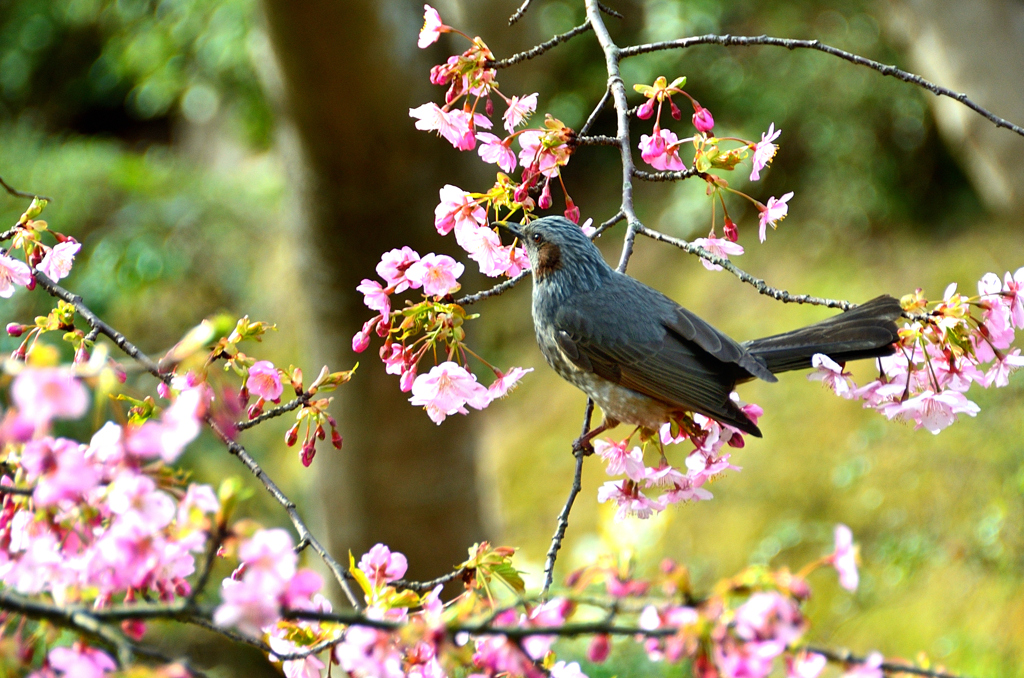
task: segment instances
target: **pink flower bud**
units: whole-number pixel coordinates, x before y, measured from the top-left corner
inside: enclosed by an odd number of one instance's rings
[[[26,288],[30,291],[34,290],[36,286],[36,281],[35,277],[31,277],[29,280],[28,285],[27,283]]]
[[[141,640],[145,634],[146,628],[145,624],[140,620],[134,619],[136,620],[126,620],[121,623],[121,628],[125,635],[137,641]]]
[[[343,438],[336,428],[332,428],[331,441],[333,446],[337,449],[342,449],[343,445]]]
[[[400,388],[401,392],[407,392],[411,391],[413,383],[417,374],[416,366],[415,365],[411,368],[403,372],[400,378]]]
[[[549,209],[552,203],[552,199],[550,185],[550,179],[545,183],[538,201],[538,206],[542,209]]]
[[[352,348],[354,352],[360,353],[366,350],[370,343],[370,337],[368,331],[361,330],[354,335],[352,341]]]
[[[73,364],[84,364],[88,362],[90,358],[90,353],[84,343],[76,350],[73,360]]]
[[[301,449],[300,456],[303,466],[308,468],[311,464],[316,452],[315,447],[315,440],[308,440],[303,445]]]
[[[714,120],[709,110],[694,102],[695,112],[692,118],[693,123],[697,130],[701,132],[708,132],[712,130],[714,126]]]
[[[726,239],[732,242],[737,242],[738,238],[738,230],[736,224],[728,217],[726,216],[723,231]]]
[[[641,105],[637,111],[638,118],[644,120],[649,119],[653,115],[655,99],[648,99],[645,103]]]
[[[326,440],[326,433],[322,425],[318,424],[317,429],[316,427],[315,433],[316,437],[322,440]]]
[[[493,101],[488,97],[485,104],[485,112],[487,116],[492,116],[494,111]]]
[[[22,325],[15,323],[11,323],[7,325],[6,330],[9,335],[13,337],[20,337],[23,333],[27,326]]]
[[[513,198],[515,202],[520,203],[524,202],[528,195],[528,185],[524,182],[517,187],[514,192]]]
[[[590,662],[597,663],[602,663],[607,659],[610,649],[609,635],[605,634],[595,635],[588,648],[587,657]]]
[[[247,387],[243,384],[239,392],[238,397],[239,402],[242,407],[248,404],[250,397],[250,393]]]
[[[287,446],[294,446],[297,441],[297,438],[299,426],[297,422],[286,432],[285,441]]]
[[[26,357],[26,346],[23,344],[11,354],[11,359],[17,361],[24,361]]]
[[[442,85],[447,83],[449,75],[449,71],[446,64],[440,64],[431,68],[429,80],[433,84],[438,85]]]
[[[262,405],[264,404],[264,400],[261,398],[247,409],[247,416],[249,420],[253,420],[262,414],[263,410]]]
[[[564,213],[565,218],[571,221],[576,224],[580,223],[579,222],[580,216],[580,209],[573,204],[571,200],[567,200],[567,208]]]
[[[676,120],[681,120],[682,113],[678,106],[669,98],[671,116]]]

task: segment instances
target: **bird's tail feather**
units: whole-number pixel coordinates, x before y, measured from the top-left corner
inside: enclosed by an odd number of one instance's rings
[[[845,312],[815,324],[789,332],[746,342],[743,346],[751,353],[764,361],[772,373],[811,368],[811,357],[819,353],[827,355],[837,362],[886,356],[894,352],[893,344],[899,339],[896,321],[903,312],[898,300],[888,295],[883,295]]]

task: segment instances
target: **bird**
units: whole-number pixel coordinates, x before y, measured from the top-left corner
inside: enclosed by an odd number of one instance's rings
[[[524,223],[498,222],[492,224],[513,234],[525,247],[533,280],[532,313],[537,343],[548,364],[563,378],[587,394],[604,411],[605,421],[576,442],[586,450],[594,436],[623,422],[651,431],[687,413],[698,413],[759,438],[762,432],[731,396],[737,384],[757,379],[775,383],[777,373],[811,368],[814,354],[825,354],[837,363],[891,355],[899,338],[896,321],[903,312],[898,300],[886,294],[815,324],[785,333],[739,343],[660,292],[610,266],[590,238],[576,224],[560,216],[547,216]]]

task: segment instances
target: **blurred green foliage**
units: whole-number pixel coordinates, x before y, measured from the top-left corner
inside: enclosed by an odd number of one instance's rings
[[[85,244],[68,286],[83,295],[91,307],[153,354],[166,349],[199,320],[223,309],[283,324],[266,344],[268,358],[301,364],[300,323],[299,282],[288,282],[292,238],[284,162],[275,142],[276,119],[264,86],[268,47],[254,0],[0,0],[0,175],[20,188],[56,197],[42,218]],[[956,670],[975,675],[1023,676],[1024,415],[1020,377],[1007,389],[976,394],[982,413],[935,437],[888,422],[791,375],[774,387],[750,384],[742,396],[766,407],[765,438],[734,454],[743,471],[714,485],[715,500],[674,510],[658,521],[616,528],[594,498],[603,473],[590,461],[560,564],[563,572],[612,547],[630,547],[652,568],[663,553],[689,564],[700,587],[753,562],[799,566],[829,550],[833,524],[847,522],[863,546],[863,588],[854,596],[841,592],[827,573],[814,575],[813,638],[824,643],[912,656],[919,648]],[[783,131],[780,152],[753,195],[762,198],[794,190],[791,215],[763,246],[755,245],[753,211],[731,202],[747,251],[740,264],[785,289],[856,299],[923,286],[935,296],[950,279],[969,287],[984,273],[1020,267],[1020,224],[991,224],[955,161],[938,140],[924,94],[913,87],[820,54],[770,48],[729,49],[707,46],[628,59],[622,69],[627,85],[686,74],[689,91],[715,114],[718,132],[756,139],[772,122]],[[525,286],[479,308],[484,317],[519,318],[519,323],[493,323],[480,348],[503,363],[540,366],[516,393],[487,414],[486,477],[502,542],[522,546],[525,568],[537,574],[572,472],[568,443],[577,433],[584,398],[549,372],[534,347]],[[901,58],[886,42],[875,2],[826,0],[644,0],[628,7],[623,22],[608,21],[620,44],[711,32],[811,37],[891,64]],[[632,271],[742,340],[823,318],[821,309],[781,307],[723,274],[708,273],[691,258],[641,241]],[[577,128],[600,96],[607,76],[590,35],[577,38],[534,63],[499,74],[506,94],[540,91],[541,107]],[[701,185],[636,187],[641,218],[666,231],[692,237],[708,230],[710,212]],[[612,149],[587,148],[567,167],[566,184],[586,216],[610,216],[618,203],[618,157]],[[516,29],[483,38],[512,52],[583,22],[579,2],[548,0],[536,4]],[[262,464],[296,484],[299,465],[272,427],[251,433]],[[240,471],[217,445],[201,444],[186,459],[207,480]],[[21,293],[0,307],[2,323],[44,312],[46,299]],[[283,518],[260,492],[246,509],[269,523]],[[26,204],[0,194],[0,222],[13,223]],[[636,656],[587,674],[628,676]],[[474,191],[490,186],[494,168],[481,166]],[[466,7],[467,14],[488,13],[519,2]],[[618,250],[614,231],[601,240],[612,257]],[[605,112],[595,133],[613,130],[612,117]],[[741,172],[729,180],[742,191],[748,186]],[[13,350],[14,341],[0,336],[0,351]]]

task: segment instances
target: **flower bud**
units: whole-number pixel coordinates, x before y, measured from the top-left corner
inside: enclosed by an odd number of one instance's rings
[[[332,427],[331,440],[333,446],[337,449],[342,449],[343,445],[343,439],[341,435],[336,428]]]
[[[485,112],[487,116],[493,115],[494,110],[493,101],[488,97],[485,104]]]
[[[124,620],[121,624],[121,628],[124,634],[136,641],[140,641],[146,633],[146,625],[141,620],[135,619],[133,620]]]
[[[725,219],[723,230],[725,238],[732,242],[737,242],[738,238],[738,230],[736,224],[727,216]]]
[[[550,179],[545,183],[538,201],[539,208],[544,209],[549,209],[552,203],[552,199],[550,185]]]
[[[579,222],[580,216],[580,209],[576,206],[569,200],[568,204],[564,214],[565,218],[571,221],[576,224],[580,223]]]
[[[528,185],[524,182],[517,187],[514,192],[513,198],[515,202],[520,203],[524,202],[528,195]]]
[[[27,328],[27,326],[15,323],[9,323],[6,328],[7,333],[12,337],[20,337]]]
[[[401,392],[410,392],[416,376],[416,368],[414,365],[412,368],[403,372],[400,378],[400,388]]]
[[[297,437],[298,433],[299,425],[300,424],[296,423],[286,432],[285,441],[287,446],[294,446],[297,441]]]
[[[84,364],[88,362],[90,358],[90,353],[84,342],[75,352],[73,360],[73,364]]]
[[[26,348],[25,344],[23,344],[11,354],[11,359],[17,361],[24,361],[26,357]]]
[[[34,290],[36,286],[36,281],[35,277],[31,277],[29,280],[28,284],[26,285],[26,289],[30,291]]]
[[[590,662],[595,663],[602,663],[607,659],[610,649],[609,635],[605,634],[599,634],[594,637],[589,646],[587,652],[587,657]]]
[[[693,123],[697,130],[701,132],[710,132],[714,126],[714,120],[709,110],[702,107],[695,102],[694,104],[695,112],[692,118]]]
[[[354,352],[360,353],[366,350],[370,343],[369,331],[361,330],[354,335],[352,341],[352,348]]]
[[[264,402],[262,398],[257,400],[257,402],[250,406],[247,411],[247,416],[250,421],[258,417],[263,411],[262,406]]]
[[[649,119],[653,114],[655,99],[648,99],[645,103],[641,105],[637,111],[638,118],[644,120]]]
[[[678,106],[669,98],[671,116],[676,120],[681,120],[682,113]]]
[[[315,436],[321,440],[326,440],[326,433],[322,425],[319,423],[315,431]]]
[[[310,466],[315,455],[315,440],[307,440],[301,448],[300,457],[302,463],[305,468]]]

